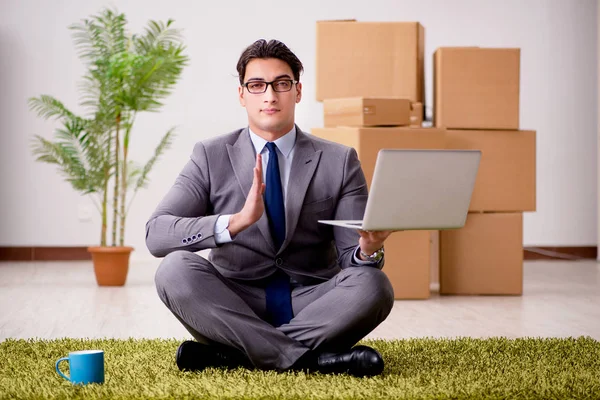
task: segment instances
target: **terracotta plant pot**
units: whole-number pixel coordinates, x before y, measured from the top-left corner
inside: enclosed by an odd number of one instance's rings
[[[88,252],[92,253],[92,257],[96,279],[99,286],[122,286],[125,284],[128,272],[130,254],[134,249],[131,247],[105,246],[107,247],[88,247]]]

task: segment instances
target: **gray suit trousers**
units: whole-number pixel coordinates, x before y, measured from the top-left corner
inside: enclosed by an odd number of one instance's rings
[[[346,268],[329,280],[319,284],[293,288],[292,301],[294,317],[289,323],[276,328],[266,322],[266,305],[264,289],[250,282],[229,279],[222,276],[208,260],[190,251],[175,251],[165,256],[156,273],[155,280],[158,296],[196,340],[206,344],[219,344],[233,347],[244,353],[257,368],[283,371],[290,367],[308,350],[337,352],[349,349],[379,325],[389,314],[393,305],[393,289],[387,277],[381,270],[371,267],[354,267]]]

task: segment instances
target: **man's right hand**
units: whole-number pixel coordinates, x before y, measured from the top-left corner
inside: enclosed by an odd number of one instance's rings
[[[262,180],[262,158],[260,154],[257,154],[256,163],[254,170],[254,176],[252,185],[243,208],[240,212],[232,215],[230,219],[228,228],[231,238],[249,227],[260,219],[265,210],[264,205],[263,196],[265,189],[265,185]]]

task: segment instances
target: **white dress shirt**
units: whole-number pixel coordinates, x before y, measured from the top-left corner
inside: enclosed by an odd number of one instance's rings
[[[289,180],[290,170],[293,158],[296,138],[296,130],[294,126],[291,131],[274,141],[278,157],[278,161],[282,183],[282,188],[284,200],[284,207],[287,202],[286,192]],[[269,142],[257,135],[249,129],[250,138],[257,154],[261,153],[262,159],[262,174],[263,182],[266,181],[266,174],[269,157],[269,151],[265,145]],[[231,214],[228,214],[219,216],[215,225],[215,241],[218,245],[232,241],[228,227]],[[372,262],[360,260],[357,256],[361,248],[358,245],[354,255],[354,262],[361,264],[373,264]]]

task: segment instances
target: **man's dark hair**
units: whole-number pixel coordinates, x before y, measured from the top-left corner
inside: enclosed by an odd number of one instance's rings
[[[287,63],[290,67],[296,81],[300,81],[300,75],[303,71],[303,66],[301,62],[293,52],[283,43],[277,40],[272,40],[268,41],[261,39],[256,41],[245,49],[238,60],[237,68],[240,84],[243,84],[247,64],[253,59],[260,58],[258,59],[274,58],[279,59]]]

